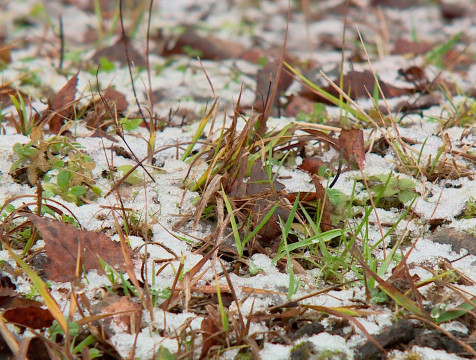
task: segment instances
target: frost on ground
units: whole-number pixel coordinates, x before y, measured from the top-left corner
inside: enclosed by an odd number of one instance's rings
[[[0,122],[0,193],[2,242],[2,311],[7,325],[0,330],[13,353],[32,332],[21,329],[20,309],[27,306],[52,312],[35,329],[60,346],[59,354],[143,359],[260,357],[264,359],[369,359],[384,355],[391,359],[461,359],[475,356],[474,300],[476,296],[476,157],[475,42],[475,3],[468,1],[390,5],[385,1],[353,1],[348,8],[338,1],[292,2],[285,61],[290,65],[282,75],[267,127],[271,134],[293,128],[293,140],[268,152],[263,149],[271,140],[263,136],[256,148],[247,148],[249,157],[265,162],[259,171],[245,160],[248,176],[224,187],[228,172],[208,173],[208,179],[224,179],[208,189],[190,188],[204,178],[208,166],[238,155],[220,153],[221,128],[245,131],[252,118],[266,107],[286,31],[288,1],[229,2],[219,1],[163,1],[153,6],[148,69],[146,59],[148,1],[123,1],[131,68],[127,66],[117,6],[101,2],[71,0],[42,2],[23,0],[0,4]],[[50,263],[59,250],[43,232],[15,231],[14,226],[26,226],[28,211],[59,220],[48,224],[60,239],[74,233],[64,223],[108,237],[126,259],[120,267],[107,266],[108,256],[87,267],[87,250],[71,245],[62,261],[75,271],[59,264],[53,277]],[[265,239],[272,230],[257,233],[241,255],[238,240],[246,235],[246,197],[259,199],[263,191],[250,191],[262,174],[270,175],[282,198],[266,197],[282,204],[280,217],[270,218],[280,235]],[[297,210],[302,221],[292,221],[286,242],[281,237],[297,194],[317,194],[315,176],[328,193],[330,229],[305,224],[305,204]],[[19,256],[39,275],[70,326],[70,340],[85,345],[68,349],[55,314],[38,284],[12,254]],[[294,69],[338,98],[350,96],[355,103],[335,106],[289,75]],[[385,335],[397,330],[402,321],[411,328],[412,337],[387,342]],[[345,144],[345,132],[350,129],[363,135],[360,149]],[[346,90],[339,94],[325,81],[321,71]],[[349,11],[346,44],[341,50],[345,11]],[[23,299],[21,306],[9,304],[13,296]],[[77,84],[65,86],[78,71]],[[211,116],[202,133],[200,120]],[[386,356],[372,343],[376,341],[387,351]],[[233,233],[232,221],[244,225]],[[207,156],[193,158],[208,146]],[[331,231],[328,238],[320,237],[321,230]],[[72,281],[56,281],[59,273]],[[225,200],[235,201],[231,213]],[[200,203],[207,195],[216,202]],[[339,77],[341,57],[345,76]],[[381,93],[374,85],[377,72]],[[125,247],[132,249],[129,263]]]

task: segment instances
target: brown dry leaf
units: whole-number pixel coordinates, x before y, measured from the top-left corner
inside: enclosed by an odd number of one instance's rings
[[[367,98],[374,93],[375,82],[375,78],[372,72],[367,70],[362,72],[356,71],[351,71],[344,75],[343,80],[343,85],[342,90],[352,98],[355,100],[359,98]],[[410,88],[400,88],[379,80],[379,84],[383,94],[387,98],[391,98],[414,93],[416,89]],[[327,100],[321,96],[307,89],[300,91],[300,95],[304,96],[314,101],[317,101],[329,104]],[[335,97],[339,97],[339,93],[330,85],[323,89]],[[340,83],[339,76],[332,81],[338,85]]]
[[[467,2],[463,1],[455,1],[443,0],[439,2],[441,14],[443,18],[449,21],[462,17],[470,17],[475,15],[474,2],[468,1]]]
[[[313,174],[317,174],[319,170],[322,166],[327,165],[327,164],[317,157],[312,157],[310,158],[304,158],[302,163],[299,167],[299,170],[300,169],[307,172],[312,176]]]
[[[79,245],[81,256],[81,264],[86,271],[93,269],[103,272],[103,270],[98,257],[102,258],[105,262],[112,266],[119,265],[124,267],[124,261],[119,243],[112,240],[104,234],[100,233],[83,230],[80,231],[70,224],[65,224],[59,221],[49,220],[32,214],[26,215],[33,223],[39,231],[45,242],[45,249],[48,257],[48,261],[44,268],[48,279],[61,282],[69,282],[75,279],[78,249]],[[132,257],[133,251],[129,250]]]
[[[365,153],[363,133],[362,129],[352,129],[348,130],[342,130],[339,137],[339,142],[340,146],[344,149],[344,155],[347,161],[350,162],[355,161],[359,169],[363,169],[365,161]]]
[[[218,339],[220,334],[220,330],[215,323],[216,320],[211,316],[209,315],[203,319],[201,324],[202,336],[203,340],[201,354],[199,359],[203,359],[207,357],[210,350],[213,346],[218,345]],[[217,313],[214,315],[218,315]]]
[[[440,228],[439,230],[433,233],[430,237],[431,241],[437,242],[441,244],[448,244],[452,246],[453,251],[458,252],[462,249],[466,249],[471,255],[476,255],[476,237],[462,231],[458,231],[453,229],[447,228]]]
[[[2,316],[9,322],[21,325],[22,326],[35,329],[39,329],[51,326],[53,322],[54,318],[49,311],[38,306],[29,306],[27,307],[19,307],[8,310],[4,312]]]
[[[5,307],[5,304],[9,303],[13,299],[18,295],[16,291],[16,285],[12,283],[11,278],[5,275],[1,275],[0,278],[0,307]]]
[[[98,64],[100,62],[101,58],[105,58],[112,62],[118,62],[122,66],[127,66],[127,58],[125,50],[124,39],[119,39],[116,43],[108,47],[99,50],[93,55],[92,60],[94,64]],[[144,57],[128,42],[128,51],[129,57],[134,66],[146,67],[146,61]]]
[[[48,107],[43,114],[39,121],[41,123],[49,123],[49,131],[52,133],[58,133],[65,122],[65,118],[69,118],[73,112],[72,106],[74,102],[77,89],[76,89],[78,81],[78,73],[76,73],[51,100]]]
[[[297,95],[292,95],[288,98],[288,102],[285,109],[285,117],[295,117],[302,111],[307,114],[313,113],[315,102],[312,101],[305,97]]]
[[[119,313],[119,314],[104,318],[100,322],[104,325],[104,329],[107,335],[111,336],[119,332],[126,332],[130,334],[138,333],[140,330],[142,306],[140,304],[131,302],[127,296],[121,296],[113,294],[106,297],[100,302],[92,307],[92,313],[98,315],[114,314]]]
[[[257,112],[263,112],[266,102],[271,94],[272,84],[277,76],[280,60],[278,59],[271,62],[269,62],[262,68],[258,70],[256,84],[256,90],[254,107]],[[276,95],[273,100],[273,104],[272,115],[275,116],[278,114],[278,109],[280,106],[280,95],[284,93],[293,81],[293,77],[286,72],[282,71],[278,81],[278,83]]]
[[[159,55],[164,56],[168,56],[178,54],[185,54],[190,53],[190,50],[199,51],[199,57],[204,60],[223,60],[232,58],[233,59],[238,58],[241,54],[245,52],[245,48],[240,43],[218,39],[211,36],[206,37],[199,34],[193,29],[189,28],[186,32],[179,37],[172,46],[165,46],[162,53]]]
[[[88,112],[85,118],[86,124],[89,128],[101,128],[102,130],[106,130],[102,128],[105,120],[111,118],[110,110],[114,114],[123,112],[127,109],[128,105],[125,95],[120,92],[116,90],[111,88],[107,88],[102,94],[102,98],[99,98],[92,101],[86,106],[92,110]]]
[[[0,89],[0,108],[5,108],[11,105],[12,105],[11,98],[10,100],[10,95],[11,95],[17,98],[19,94],[21,95],[25,103],[29,103],[29,100],[27,95],[21,92],[20,91],[9,86],[1,86]]]
[[[415,42],[400,38],[395,43],[393,49],[391,53],[394,55],[400,55],[407,54],[420,55],[425,54],[433,48],[434,44],[428,42],[422,41]]]

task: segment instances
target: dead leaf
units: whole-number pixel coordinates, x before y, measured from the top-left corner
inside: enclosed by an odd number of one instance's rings
[[[118,113],[121,113],[128,109],[128,103],[124,94],[112,88],[107,88],[101,95],[102,98],[97,98],[90,102],[86,107],[90,111],[87,111],[85,118],[87,126],[92,129],[98,129],[105,130],[104,122],[108,119],[112,120],[110,115],[114,116]]]
[[[299,167],[299,170],[300,169],[307,172],[311,175],[316,174],[318,173],[320,168],[323,166],[327,165],[327,164],[317,157],[312,157],[310,158],[304,158],[302,163]]]
[[[288,98],[288,102],[286,106],[285,113],[285,117],[296,117],[302,110],[305,114],[309,114],[313,112],[315,102],[310,100],[305,97],[297,95],[292,95]]]
[[[0,108],[5,108],[11,105],[12,105],[12,103],[10,97],[11,96],[18,98],[19,94],[27,105],[29,103],[29,99],[27,95],[21,92],[20,91],[9,86],[3,86],[1,87],[0,88]]]
[[[444,0],[439,2],[441,14],[443,18],[449,21],[462,17],[466,17],[471,16],[471,11],[474,17],[474,2],[472,7],[470,2]]]
[[[125,50],[124,40],[120,38],[117,42],[110,46],[99,50],[94,54],[91,60],[96,64],[100,63],[101,58],[105,58],[112,62],[118,62],[122,66],[127,66],[127,58]],[[128,51],[129,57],[134,66],[146,67],[146,61],[144,57],[128,42]]]
[[[235,59],[245,52],[245,48],[240,43],[222,40],[211,36],[202,36],[195,30],[189,27],[175,42],[169,41],[169,44],[165,46],[160,56],[168,56],[178,54],[183,54],[190,55],[194,52],[196,52],[195,57],[199,57],[204,60],[216,60]]]
[[[372,72],[367,70],[362,72],[358,71],[351,71],[344,75],[343,80],[343,85],[342,90],[352,98],[355,100],[359,98],[367,98],[374,93],[375,82],[375,78]],[[391,98],[414,93],[416,89],[410,88],[400,88],[387,83],[383,81],[378,81],[383,94],[387,98]],[[299,94],[312,100],[330,104],[328,100],[308,89],[304,89]],[[323,89],[335,97],[339,96],[338,92],[330,85]],[[339,76],[335,79],[333,79],[334,83],[338,84],[340,83]]]
[[[0,306],[3,307],[18,295],[16,291],[16,285],[12,283],[11,278],[5,275],[1,275],[0,278]]]
[[[272,85],[277,75],[280,60],[278,59],[271,62],[269,62],[262,68],[258,70],[256,84],[256,90],[254,106],[257,112],[262,112],[271,93]],[[280,107],[280,97],[287,89],[293,81],[292,76],[283,71],[279,77],[277,90],[275,98],[273,100],[273,106],[272,115],[276,116]]]
[[[392,8],[400,9],[404,9],[415,6],[416,6],[423,1],[420,0],[372,0],[371,3],[372,6],[393,7]]]
[[[342,130],[339,137],[339,142],[340,146],[344,149],[344,155],[347,161],[350,162],[355,161],[359,169],[363,169],[365,161],[365,151],[363,133],[362,129],[352,129],[348,130]]]
[[[99,315],[118,314],[116,315],[112,315],[100,320],[100,324],[104,325],[104,329],[107,335],[111,336],[120,332],[126,332],[130,334],[138,333],[140,330],[142,306],[140,304],[131,302],[127,296],[121,296],[113,294],[106,297],[100,302],[92,307],[91,310],[93,314]]]
[[[430,236],[430,240],[437,242],[441,244],[448,244],[452,246],[453,251],[458,252],[462,249],[466,249],[471,255],[476,255],[476,238],[468,233],[448,228],[441,228]]]
[[[62,282],[67,282],[75,280],[78,249],[80,247],[81,259],[81,263],[86,272],[95,268],[102,274],[103,270],[98,257],[102,259],[111,266],[119,265],[124,267],[124,261],[119,243],[112,240],[104,234],[100,233],[83,230],[80,231],[70,224],[65,224],[59,221],[45,219],[29,213],[27,216],[33,223],[39,231],[45,242],[45,249],[48,257],[48,261],[44,268],[46,275],[50,280]],[[133,252],[129,250],[132,256]]]
[[[422,41],[415,42],[400,38],[395,43],[393,49],[391,53],[394,55],[400,55],[407,54],[420,55],[425,54],[432,49],[434,45],[428,42]]]
[[[0,44],[0,62],[9,63],[11,62],[11,48],[14,46],[10,45],[4,45]]]
[[[3,312],[3,317],[9,322],[17,324],[26,327],[35,329],[39,329],[51,326],[53,322],[54,318],[49,311],[38,306],[29,306],[27,307],[20,307],[11,309]]]
[[[202,348],[201,352],[200,359],[203,359],[207,357],[211,348],[219,343],[220,328],[215,324],[216,319],[209,315],[203,319],[201,324],[202,336],[203,341],[202,344]],[[213,315],[219,316],[217,312]]]
[[[38,123],[49,123],[49,131],[52,133],[58,133],[65,122],[65,119],[70,118],[73,112],[72,107],[75,99],[76,89],[78,81],[78,73],[76,73],[51,100],[48,107],[44,112]]]

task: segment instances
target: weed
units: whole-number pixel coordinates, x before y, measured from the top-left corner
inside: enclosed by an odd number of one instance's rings
[[[83,152],[80,145],[63,136],[55,136],[45,140],[39,128],[33,128],[31,135],[31,141],[25,144],[16,143],[12,148],[18,159],[10,166],[10,173],[17,182],[36,185],[38,180],[42,179],[44,192],[43,196],[48,197],[59,195],[66,201],[82,205],[86,197],[101,195],[101,190],[93,184],[92,171],[95,165],[90,156]]]

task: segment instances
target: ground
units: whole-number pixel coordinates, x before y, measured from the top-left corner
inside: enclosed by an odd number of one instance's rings
[[[470,1],[185,1],[149,3],[143,0],[103,1],[58,0],[46,1],[5,1],[0,6],[0,157],[1,285],[0,354],[9,358],[222,359],[460,359],[476,357],[476,325],[473,302],[476,298],[476,86],[476,5]]]

